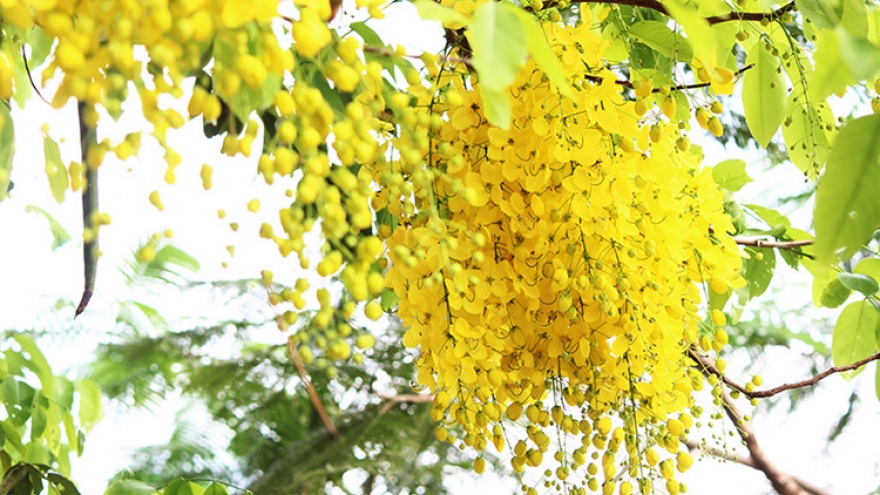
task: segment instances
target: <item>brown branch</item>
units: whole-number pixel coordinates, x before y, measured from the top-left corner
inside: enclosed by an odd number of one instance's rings
[[[768,241],[756,238],[740,238],[738,237],[734,239],[737,245],[760,247],[782,249],[793,249],[804,246],[812,245],[815,241],[811,239],[791,241]]]
[[[339,440],[339,434],[332,421],[325,409],[321,400],[314,387],[311,383],[304,363],[293,341],[293,337],[291,336],[287,339],[286,347],[306,391],[315,410],[332,440]],[[282,316],[278,311],[276,307],[270,303],[275,316],[276,323],[280,329],[287,328]],[[265,288],[271,300],[272,291],[269,284],[265,284]]]
[[[388,412],[395,403],[406,403],[421,404],[434,402],[434,394],[400,394],[392,396],[380,395],[378,396],[387,403],[381,409],[379,414],[383,415]]]
[[[711,83],[702,83],[695,83],[678,85],[668,88],[669,91],[678,91],[692,89],[698,89],[711,86]],[[600,76],[588,75],[584,75],[583,77],[588,80],[599,83],[603,82],[605,78]],[[619,85],[630,89],[634,89],[632,82],[627,80],[616,80],[615,83]],[[735,76],[739,76],[746,71],[752,69],[756,64],[752,63],[741,68],[734,73]],[[654,88],[651,93],[657,93],[661,91],[661,88]]]
[[[754,460],[749,456],[736,456],[724,450],[698,443],[693,440],[689,439],[684,442],[691,452],[699,451],[707,455],[728,461],[734,462],[755,469],[759,469],[756,465]],[[811,495],[832,495],[828,491],[792,475],[792,479],[806,492]]]
[[[369,52],[384,57],[398,57],[408,58],[416,60],[421,60],[421,56],[406,54],[398,54],[397,52],[386,47],[372,46],[367,45],[363,47],[364,52]],[[446,55],[438,54],[440,60],[454,64],[461,63],[473,71],[473,63],[471,58],[463,57],[455,57]]]
[[[795,9],[795,2],[792,1],[773,11],[767,12],[742,12],[732,11],[728,13],[720,15],[707,17],[704,19],[711,25],[733,21],[748,21],[761,22],[766,21],[770,22],[780,18],[789,12]],[[662,3],[656,0],[614,0],[610,1],[590,0],[570,0],[570,3],[601,3],[623,5],[646,8],[654,10],[668,16],[670,15]]]
[[[781,470],[768,458],[758,442],[750,422],[744,419],[727,390],[722,388],[722,393],[721,397],[724,404],[723,409],[735,427],[749,453],[755,468],[761,471],[770,482],[774,489],[781,495],[807,495],[807,491],[789,474]]]
[[[766,21],[771,22],[781,18],[787,13],[792,12],[796,8],[794,0],[779,8],[770,12],[738,12],[734,11],[727,14],[707,17],[706,20],[710,25],[732,21],[746,21],[761,22]]]
[[[316,411],[331,439],[335,440],[339,440],[339,434],[324,407],[319,396],[310,381],[304,364],[298,352],[291,336],[288,338],[287,345],[288,352],[295,365],[298,374],[303,384]]]
[[[724,375],[707,357],[699,355],[693,347],[688,352],[690,357],[696,361],[703,369],[704,372],[715,375],[731,388],[735,389],[744,395],[750,398],[765,398],[773,396],[787,390],[806,387],[815,385],[820,381],[833,374],[854,370],[871,362],[880,359],[880,352],[851,364],[843,366],[834,366],[810,378],[801,381],[780,385],[776,387],[768,389],[748,391],[744,385]]]

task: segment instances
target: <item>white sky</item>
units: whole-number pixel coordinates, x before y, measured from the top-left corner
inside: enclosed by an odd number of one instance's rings
[[[56,112],[35,98],[26,112],[15,112],[17,152],[12,175],[16,185],[11,198],[0,204],[0,305],[0,329],[55,328],[61,332],[57,341],[43,343],[56,371],[75,368],[87,362],[100,330],[112,327],[115,300],[133,297],[116,269],[138,243],[152,233],[171,227],[175,232],[174,243],[197,258],[202,265],[199,280],[256,277],[262,268],[272,268],[278,280],[289,283],[299,276],[294,259],[283,261],[271,241],[252,242],[261,222],[277,223],[274,212],[289,201],[274,187],[270,188],[254,175],[255,166],[219,155],[219,141],[205,142],[197,122],[170,136],[184,160],[177,172],[178,184],[170,188],[162,180],[166,168],[157,147],[146,137],[141,156],[120,164],[110,155],[101,170],[101,210],[111,213],[114,224],[102,230],[97,292],[88,309],[76,322],[49,316],[48,308],[59,298],[77,302],[82,289],[79,195],[68,194],[67,201],[58,206],[50,196],[42,164],[40,124],[50,122],[52,137],[68,139],[61,146],[64,161],[79,160],[74,106]],[[873,366],[855,381],[862,400],[851,425],[839,440],[826,449],[825,437],[846,407],[851,386],[835,375],[821,384],[815,396],[801,404],[795,414],[789,416],[782,405],[769,414],[759,413],[754,426],[762,446],[781,469],[840,494],[866,494],[880,484],[879,406],[873,391]],[[154,411],[126,411],[107,406],[107,418],[87,437],[84,457],[75,460],[73,477],[86,495],[102,493],[108,477],[125,467],[129,453],[136,447],[164,442],[172,432],[173,410],[183,403],[177,397]],[[693,494],[742,495],[768,493],[770,489],[760,472],[738,465],[707,460],[696,464],[684,477]],[[413,52],[438,46],[437,26],[419,22],[409,5],[396,4],[388,10],[388,20],[373,27],[389,42],[400,43]],[[804,378],[809,371],[793,352],[769,349],[750,369],[746,360],[734,360],[728,368],[746,378],[756,371],[761,373],[767,386]],[[780,309],[798,311],[811,295],[801,276],[776,279]],[[50,251],[51,237],[44,219],[24,211],[29,203],[49,211],[75,239],[54,253]],[[453,493],[510,492],[510,485],[490,475],[478,480],[449,480]],[[187,305],[152,294],[169,319],[193,313]],[[106,134],[117,139],[145,125],[133,112]],[[214,189],[201,192],[199,171],[203,162],[214,166]],[[771,175],[796,188],[800,180],[798,171],[781,169]],[[778,186],[751,185],[742,197],[766,197],[770,188],[779,195]],[[159,214],[146,199],[153,189],[160,189],[167,211]],[[247,212],[246,201],[259,196],[263,206],[258,215]],[[236,256],[230,260],[224,244],[212,240],[225,237],[236,246]],[[790,323],[807,325],[813,319],[790,315]],[[227,224],[234,220],[241,224],[238,236],[231,233]],[[262,339],[283,341],[282,334],[267,332]],[[713,149],[709,156],[737,157],[726,151]],[[227,220],[217,220],[216,210],[226,208]],[[831,328],[814,329],[828,341]],[[758,176],[759,163],[748,166],[753,177]],[[186,116],[185,100],[176,107]],[[230,261],[229,269],[219,266],[223,260]]]

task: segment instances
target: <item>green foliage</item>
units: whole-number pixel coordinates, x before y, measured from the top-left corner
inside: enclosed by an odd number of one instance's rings
[[[0,201],[6,198],[10,189],[10,179],[12,168],[12,159],[14,155],[15,148],[14,143],[14,127],[8,102],[0,101],[0,135]]]
[[[878,317],[878,311],[868,299],[851,303],[845,307],[835,325],[832,343],[832,354],[835,365],[842,366],[850,364],[865,358],[874,353],[876,348],[874,338]],[[856,370],[842,374],[846,377],[852,378],[862,371],[865,367],[861,367]]]
[[[841,131],[829,160],[827,170],[820,182],[816,202],[815,220],[816,238],[816,254],[819,262],[830,263],[837,259],[848,259],[868,240],[880,222],[880,202],[875,190],[876,184],[880,183],[880,145],[877,140],[864,137],[880,135],[880,115],[873,115],[854,120],[846,125]]]
[[[44,133],[43,142],[43,147],[45,158],[45,170],[48,180],[51,192],[54,198],[59,204],[63,202],[65,194],[69,186],[68,172],[61,159],[60,152],[58,145],[51,137]]]
[[[52,250],[54,251],[66,243],[70,240],[70,236],[61,224],[51,215],[45,210],[34,205],[27,205],[24,210],[29,213],[34,213],[42,215],[48,222],[50,231],[53,237]]]
[[[712,168],[713,178],[717,184],[728,191],[735,192],[739,190],[746,184],[753,181],[746,172],[746,165],[744,161],[736,159],[730,159],[718,163]]]
[[[746,122],[753,137],[762,148],[766,148],[784,120],[785,97],[786,89],[780,61],[764,43],[758,41],[749,49],[746,65],[754,64],[753,68],[745,73],[743,77],[743,104]]]

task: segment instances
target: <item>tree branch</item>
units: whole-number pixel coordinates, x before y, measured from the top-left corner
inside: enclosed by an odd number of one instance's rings
[[[780,385],[776,387],[768,389],[747,391],[746,386],[728,377],[722,373],[708,357],[702,356],[692,347],[688,351],[689,356],[701,366],[704,373],[713,374],[723,381],[728,386],[738,391],[749,398],[767,398],[788,390],[816,385],[820,381],[833,374],[854,370],[871,362],[880,359],[880,352],[873,354],[873,355],[845,366],[833,366],[826,370],[810,378],[801,381]]]
[[[386,396],[379,393],[379,397],[386,402],[380,411],[380,415],[383,415],[388,412],[393,405],[397,403],[407,403],[420,404],[433,402],[434,398],[434,394],[399,394],[392,396]]]
[[[768,241],[756,238],[740,238],[738,237],[734,239],[737,245],[760,247],[782,249],[793,249],[804,246],[812,245],[815,241],[811,239],[791,241]]]
[[[789,474],[781,470],[768,458],[758,442],[750,422],[745,420],[743,416],[736,407],[734,401],[726,389],[722,388],[722,393],[721,397],[724,404],[723,409],[734,425],[745,446],[749,452],[755,468],[762,471],[773,487],[781,495],[807,495],[807,491]]]
[[[696,441],[689,439],[684,442],[691,452],[699,451],[710,456],[740,464],[754,469],[758,469],[753,459],[749,456],[735,456],[724,450],[697,443]],[[792,475],[792,479],[805,491],[811,495],[831,495],[831,493],[819,487]]]
[[[789,12],[795,9],[795,2],[792,1],[777,9],[769,12],[744,12],[732,11],[728,13],[720,15],[707,17],[704,19],[711,25],[733,21],[748,21],[759,22],[766,21],[771,22],[780,18]],[[656,0],[614,0],[610,1],[590,0],[572,0],[568,3],[601,3],[623,5],[652,9],[665,15],[670,15],[662,3]]]
[[[325,409],[320,397],[311,383],[304,363],[293,341],[292,335],[287,340],[286,347],[291,358],[295,366],[301,381],[318,415],[331,439],[335,440],[339,440],[339,433]],[[287,328],[281,314],[279,314],[275,306],[271,305],[272,309],[275,314],[275,319],[280,329]],[[264,285],[267,292],[271,297],[271,288],[269,284]]]

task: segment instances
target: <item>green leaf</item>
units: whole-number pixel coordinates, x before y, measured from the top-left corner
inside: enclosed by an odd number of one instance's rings
[[[259,112],[263,110],[273,103],[275,95],[281,86],[282,78],[279,74],[272,72],[268,72],[265,80],[262,86],[258,88],[252,88],[245,84],[243,84],[228,103],[235,116],[242,122],[246,122],[253,111]],[[236,131],[241,131],[241,129],[236,129]]]
[[[749,254],[749,258],[745,260],[742,275],[746,280],[750,299],[759,296],[765,292],[771,282],[776,262],[776,257],[775,250],[768,248],[747,247],[745,251]],[[758,259],[757,253],[763,254],[762,259]]]
[[[867,299],[848,304],[840,315],[833,331],[832,344],[832,355],[835,366],[844,366],[848,365],[872,355],[875,349],[875,328],[878,318],[878,311]],[[863,367],[856,370],[840,374],[846,379],[850,379],[862,371]]]
[[[204,495],[229,495],[227,488],[222,484],[216,482],[212,482],[205,490]]]
[[[34,401],[34,406],[31,413],[31,419],[30,423],[31,429],[31,439],[36,442],[43,434],[47,426],[47,420],[46,409],[38,404],[36,403],[39,401]]]
[[[40,66],[45,61],[51,50],[54,40],[52,37],[48,36],[44,29],[36,25],[27,30],[27,43],[31,48],[30,57],[28,60],[28,65],[32,70]]]
[[[30,99],[32,95],[32,86],[28,74],[28,68],[25,66],[23,57],[18,56],[14,58],[13,77],[15,85],[15,90],[13,93],[13,98],[18,105],[19,109],[24,109],[25,102]]]
[[[534,17],[522,10],[505,3],[501,5],[506,9],[511,11],[519,20],[525,34],[527,47],[537,63],[564,96],[572,96],[572,89],[566,77],[558,58],[549,45],[547,38],[541,26]]]
[[[867,275],[842,272],[838,274],[838,280],[847,288],[861,293],[867,297],[877,293],[880,288],[877,281]]]
[[[171,244],[167,244],[160,249],[155,254],[154,261],[167,268],[169,266],[176,266],[192,272],[197,272],[200,268],[198,261],[193,257],[184,251]]]
[[[780,60],[765,48],[765,42],[756,42],[749,51],[746,63],[755,65],[752,69],[745,72],[743,79],[742,98],[746,122],[752,135],[761,147],[766,148],[776,133],[784,118],[784,112],[786,92],[786,84],[780,69]]]
[[[385,44],[374,30],[361,21],[350,23],[349,27],[363,39],[364,43],[368,46],[376,46],[380,47],[385,46]]]
[[[724,189],[734,192],[739,190],[746,184],[753,181],[746,172],[746,164],[743,160],[735,159],[729,159],[721,162],[715,165],[712,169],[713,178],[718,185]]]
[[[49,472],[46,476],[47,481],[60,488],[61,495],[80,495],[80,493],[73,482],[69,479],[57,473]]]
[[[873,137],[880,135],[880,115],[870,115],[850,122],[841,130],[828,161],[827,170],[819,181],[814,218],[816,234],[815,254],[821,263],[832,263],[836,257],[849,259],[871,235],[880,221],[880,197],[875,189],[880,182],[880,142]]]
[[[400,298],[394,291],[387,287],[381,292],[380,299],[380,304],[382,308],[386,313],[390,313],[396,308]]]
[[[73,415],[68,411],[63,414],[63,424],[68,446],[73,451],[79,451],[79,447],[78,442],[79,436],[74,423]]]
[[[473,65],[479,75],[479,82],[484,95],[484,100],[493,98],[486,98],[486,90],[492,90],[495,100],[499,100],[497,93],[507,88],[515,79],[527,56],[527,47],[523,25],[512,11],[512,6],[495,2],[488,2],[477,7],[468,26],[467,34],[473,53]],[[486,111],[490,122],[499,127],[498,122],[509,122],[509,117],[505,119],[498,119],[500,114],[495,114],[495,120]]]
[[[840,0],[795,0],[796,7],[801,13],[820,29],[825,29],[832,28],[838,25],[843,14],[843,5]]]
[[[716,47],[717,41],[711,27],[704,17],[692,5],[681,3],[677,0],[670,0],[663,2],[670,15],[683,29],[686,34],[695,57],[699,58],[703,64],[707,65],[709,69],[713,69],[716,61]]]
[[[157,492],[155,488],[140,481],[134,480],[119,480],[111,483],[107,488],[104,495],[151,495]]]
[[[2,392],[4,404],[8,414],[12,421],[16,426],[22,426],[30,418],[32,405],[35,394],[35,390],[28,384],[16,378],[8,377],[2,381]]]
[[[10,185],[10,179],[12,167],[12,160],[14,153],[14,127],[8,104],[0,99],[0,202],[8,196]]]
[[[864,258],[857,263],[851,273],[858,274],[863,274],[873,278],[875,280],[880,280],[880,258]]]
[[[26,334],[22,333],[15,333],[13,338],[27,355],[26,365],[30,370],[34,372],[40,381],[43,388],[42,394],[47,397],[54,400],[56,391],[56,379],[45,356],[39,348],[33,338]]]
[[[782,128],[783,137],[792,162],[809,178],[816,178],[827,159],[831,145],[832,136],[827,127],[835,123],[833,115],[825,102],[817,103],[804,97],[803,93],[794,90],[788,97],[785,113],[788,120]]]
[[[866,37],[868,33],[868,11],[864,0],[843,0],[843,16],[842,14],[840,25],[851,34],[860,37]]]
[[[633,41],[637,41],[655,50],[659,53],[666,57],[683,62],[690,62],[693,56],[693,52],[688,42],[669,28],[665,22],[651,20],[637,21],[629,27],[628,33]]]
[[[51,192],[54,198],[59,204],[63,202],[67,190],[69,186],[69,179],[67,170],[61,159],[59,147],[53,139],[44,133],[43,139],[45,159],[45,168]]]
[[[428,0],[416,0],[413,3],[419,15],[422,19],[427,21],[432,20],[439,21],[445,25],[451,23],[466,24],[468,20],[465,16],[451,8],[443,6],[434,1]]]
[[[197,484],[182,478],[178,478],[170,482],[167,487],[163,491],[163,495],[203,495],[205,489]]]
[[[818,43],[815,55],[816,70],[810,81],[809,89],[811,97],[818,100],[823,100],[828,96],[858,82],[871,78],[880,71],[880,49],[872,44],[865,38],[854,36],[841,26],[835,30],[826,31]]]
[[[843,304],[849,297],[852,294],[853,290],[847,287],[837,278],[835,278],[826,285],[821,294],[820,302],[821,306],[832,308],[836,308]]]
[[[28,205],[24,208],[26,212],[40,214],[44,216],[48,222],[51,233],[53,237],[52,247],[52,251],[54,251],[65,244],[70,240],[70,236],[59,222],[45,210],[34,205]]]
[[[76,381],[76,389],[79,395],[79,420],[81,427],[88,430],[103,417],[100,387],[92,380],[88,379],[80,379]]]
[[[790,221],[786,216],[781,214],[776,210],[759,205],[753,204],[745,204],[744,206],[753,212],[771,228],[777,225],[784,225],[786,229],[790,228]]]
[[[491,89],[485,86],[481,86],[480,90],[484,112],[489,122],[496,127],[505,129],[509,126],[512,116],[512,110],[510,101],[508,91]]]

